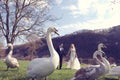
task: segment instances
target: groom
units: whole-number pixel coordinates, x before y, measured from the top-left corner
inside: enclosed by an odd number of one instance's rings
[[[58,69],[62,69],[62,67],[63,55],[65,55],[64,52],[63,44],[64,43],[60,44],[56,51],[58,52],[60,60],[59,63],[59,65]]]

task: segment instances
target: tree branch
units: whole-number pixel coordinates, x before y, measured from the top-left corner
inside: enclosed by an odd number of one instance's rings
[[[6,31],[4,27],[4,23],[0,12],[0,21],[2,25],[0,27],[0,31],[1,29],[4,36],[7,35],[5,33]]]

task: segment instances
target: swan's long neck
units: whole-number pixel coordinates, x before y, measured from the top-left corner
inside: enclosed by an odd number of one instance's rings
[[[99,72],[101,75],[105,73],[106,67],[104,63],[104,62],[101,61],[97,56],[97,55],[94,55],[94,57],[96,61],[100,66],[99,70],[100,69],[102,70]],[[97,54],[100,55],[101,59],[102,59],[102,58],[100,54]]]
[[[13,51],[13,49],[10,49],[8,52],[8,56],[11,57],[12,57]]]
[[[102,75],[106,74],[108,70],[107,69],[106,64],[100,60],[99,59],[100,69],[100,73],[99,71],[100,75]]]
[[[104,66],[103,62],[100,62],[102,61],[98,59],[97,55],[94,56],[94,57],[100,66]]]
[[[101,55],[102,60],[106,66],[107,67],[106,70],[110,70],[111,69],[109,61],[104,57]],[[104,54],[104,50],[103,52],[102,47],[99,46],[98,48],[98,52],[99,51]]]
[[[102,47],[98,46],[98,51],[104,52],[102,50]]]
[[[99,51],[100,51],[100,56],[102,60],[103,64],[104,62],[105,73],[108,73],[111,68],[110,65],[109,61],[104,57],[102,55],[104,54],[104,50],[103,52],[101,48]]]
[[[108,73],[111,68],[109,61],[104,57],[101,55],[100,55],[104,64],[105,64],[105,69],[106,67],[105,72],[106,73]],[[104,53],[102,50],[101,53]]]
[[[49,32],[47,32],[47,38],[46,36],[48,46],[51,56],[55,55],[53,54],[55,49],[54,48],[51,37],[51,33]]]
[[[106,73],[108,73],[111,68],[109,61],[105,58],[102,58],[103,61],[106,67]]]

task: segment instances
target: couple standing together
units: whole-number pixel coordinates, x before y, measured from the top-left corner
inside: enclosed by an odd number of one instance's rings
[[[80,63],[77,56],[76,50],[74,44],[71,44],[68,52],[67,57],[69,57],[69,59],[67,63],[67,68],[73,69],[77,69],[76,70],[80,69]],[[60,44],[57,50],[58,53],[60,58],[59,67],[57,68],[62,69],[62,66],[63,56],[65,56],[64,47],[63,49],[63,44]]]

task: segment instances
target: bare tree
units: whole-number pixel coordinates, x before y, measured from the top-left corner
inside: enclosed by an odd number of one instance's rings
[[[43,34],[43,30],[42,29],[44,25],[44,23],[48,21],[52,21],[54,20],[52,16],[48,13],[51,6],[50,6],[52,2],[52,0],[0,0],[0,34],[1,32],[4,37],[5,37],[6,43],[14,43],[16,39],[17,38],[21,36],[21,35],[36,34],[41,34],[39,35]]]
[[[30,57],[28,58],[33,59],[35,57],[37,57],[36,50],[39,46],[38,45],[36,42],[38,41],[36,40],[39,40],[39,44],[42,45],[43,43],[41,39],[40,40],[36,34],[31,34],[27,36],[26,35],[26,39],[30,42],[28,43],[32,46],[29,46],[29,51],[30,49],[31,54],[29,54]]]

